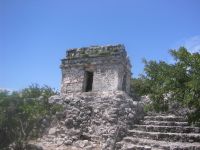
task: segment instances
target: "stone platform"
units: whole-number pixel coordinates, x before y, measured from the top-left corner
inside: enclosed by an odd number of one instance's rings
[[[43,147],[44,150],[58,150],[79,149],[86,150],[105,149],[103,150],[115,149],[116,142],[121,140],[126,135],[129,129],[143,117],[143,110],[139,103],[131,99],[125,92],[119,91],[115,91],[111,92],[89,92],[72,94],[68,94],[60,96],[54,96],[50,98],[49,102],[54,104],[58,103],[64,105],[64,111],[57,113],[55,118],[47,132],[42,138],[37,140],[36,144]]]

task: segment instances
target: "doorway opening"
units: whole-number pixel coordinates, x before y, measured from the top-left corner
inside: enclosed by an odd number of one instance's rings
[[[85,92],[87,92],[92,91],[93,77],[93,72],[86,71],[85,76],[86,81],[85,84]]]
[[[126,73],[123,78],[122,87],[122,91],[126,91]]]

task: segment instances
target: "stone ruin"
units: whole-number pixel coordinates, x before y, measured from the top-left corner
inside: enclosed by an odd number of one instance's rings
[[[143,116],[143,110],[137,101],[133,101],[129,96],[131,73],[131,65],[124,47],[123,45],[111,45],[109,46],[95,46],[73,49],[69,49],[66,56],[61,63],[62,77],[61,90],[61,94],[53,96],[49,99],[49,103],[56,104],[62,104],[64,108],[62,112],[57,112],[55,117],[51,123],[49,128],[42,138],[37,140],[37,145],[43,146],[43,149],[50,150],[58,149],[61,150],[69,149],[80,150],[103,150],[115,149],[116,143],[122,139],[126,134],[127,130]]]
[[[200,128],[191,126],[187,123],[187,119],[182,116],[177,116],[168,112],[165,114],[158,114],[154,112],[149,112],[147,116],[144,116],[143,106],[151,102],[147,95],[142,101],[135,101],[129,96],[131,72],[131,66],[124,47],[123,45],[114,45],[112,46],[95,46],[68,50],[66,58],[62,59],[61,67],[62,71],[62,77],[61,94],[53,96],[49,99],[49,103],[54,104],[60,104],[64,107],[63,111],[57,112],[46,131],[46,133],[39,139],[33,142],[31,146],[37,146],[37,148],[29,148],[29,150],[114,150],[149,150],[153,149],[178,150],[200,150]]]
[[[131,65],[124,46],[120,44],[119,45],[101,46],[95,46],[79,48],[74,49],[70,49],[67,51],[66,58],[62,59],[61,70],[62,68],[62,78],[61,93],[69,93],[86,92],[93,91],[91,92],[106,91],[113,91],[120,90],[129,93],[130,89],[131,69]]]

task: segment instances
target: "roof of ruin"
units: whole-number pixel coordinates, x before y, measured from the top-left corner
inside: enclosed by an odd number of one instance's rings
[[[129,64],[127,65],[131,67],[131,65],[126,52],[125,48],[123,44],[118,44],[116,45],[98,46],[83,47],[79,48],[68,49],[66,53],[66,57],[63,59],[62,60],[61,68],[65,66],[65,67],[73,65],[95,64],[99,64],[114,63],[118,63]]]
[[[83,58],[90,57],[98,57],[116,55],[122,54],[126,56],[127,55],[125,49],[124,45],[120,44],[118,44],[116,45],[99,46],[96,46],[85,47],[69,49],[67,51],[66,58],[69,59]]]

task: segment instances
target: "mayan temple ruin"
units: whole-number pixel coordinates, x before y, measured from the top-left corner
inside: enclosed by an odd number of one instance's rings
[[[119,45],[97,46],[77,48],[67,50],[66,55],[62,60],[60,67],[62,72],[61,87],[61,94],[50,97],[49,104],[56,105],[58,104],[63,106],[63,110],[57,113],[46,128],[46,133],[33,144],[37,145],[38,150],[200,150],[200,131],[199,127],[191,126],[188,123],[186,117],[173,113],[177,110],[161,114],[154,112],[144,113],[144,105],[150,101],[148,97],[142,97],[140,101],[130,97],[131,65],[125,49],[124,45],[118,44]]]
[[[120,90],[129,93],[130,89],[131,69],[131,65],[126,53],[124,45],[112,45],[110,46],[98,46],[86,47],[74,49],[70,49],[67,51],[66,58],[62,59],[61,70],[62,68],[62,81],[61,92],[64,93],[88,92],[90,91],[94,92],[107,91],[111,91]]]

